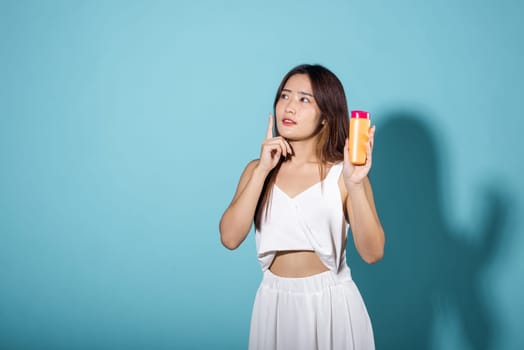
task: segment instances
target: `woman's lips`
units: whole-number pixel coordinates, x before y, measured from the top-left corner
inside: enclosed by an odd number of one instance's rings
[[[296,122],[288,118],[284,118],[282,121],[282,124],[286,126],[291,126],[296,124]]]

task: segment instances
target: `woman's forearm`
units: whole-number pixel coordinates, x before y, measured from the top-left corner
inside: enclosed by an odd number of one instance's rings
[[[357,250],[363,259],[368,263],[373,263],[379,261],[382,257],[384,252],[385,238],[384,232],[375,209],[371,187],[368,179],[359,184],[352,184],[347,187],[348,195],[346,204],[352,232]]]
[[[239,185],[239,189],[239,193],[234,199],[223,215],[219,226],[222,244],[229,249],[235,249],[243,242],[250,230],[252,225],[258,201],[262,191],[267,174],[255,166],[251,169],[247,169],[250,173],[245,174],[247,179]]]

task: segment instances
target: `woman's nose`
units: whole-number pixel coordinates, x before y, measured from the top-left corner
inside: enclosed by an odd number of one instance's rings
[[[293,113],[293,115],[296,111],[296,108],[295,103],[293,99],[289,99],[287,102],[287,104],[285,110],[288,113]]]

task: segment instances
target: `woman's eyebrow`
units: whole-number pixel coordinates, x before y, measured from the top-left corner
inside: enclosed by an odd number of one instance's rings
[[[310,93],[303,91],[299,91],[297,92],[303,95],[306,95],[312,97],[314,97],[314,95]],[[293,91],[289,89],[283,89],[281,90],[287,92],[291,93]]]
[[[301,94],[306,95],[312,97],[314,97],[313,94],[307,92],[301,91],[298,92]]]

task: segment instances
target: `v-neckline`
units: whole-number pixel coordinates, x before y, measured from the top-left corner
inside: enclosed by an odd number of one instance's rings
[[[276,181],[274,184],[274,188],[278,189],[278,190],[288,198],[292,200],[293,200],[302,195],[308,192],[319,185],[327,179],[333,169],[338,163],[334,163],[331,167],[324,178],[324,179],[321,180],[309,186],[303,190],[299,192],[293,196],[291,196],[288,194],[276,184]]]

